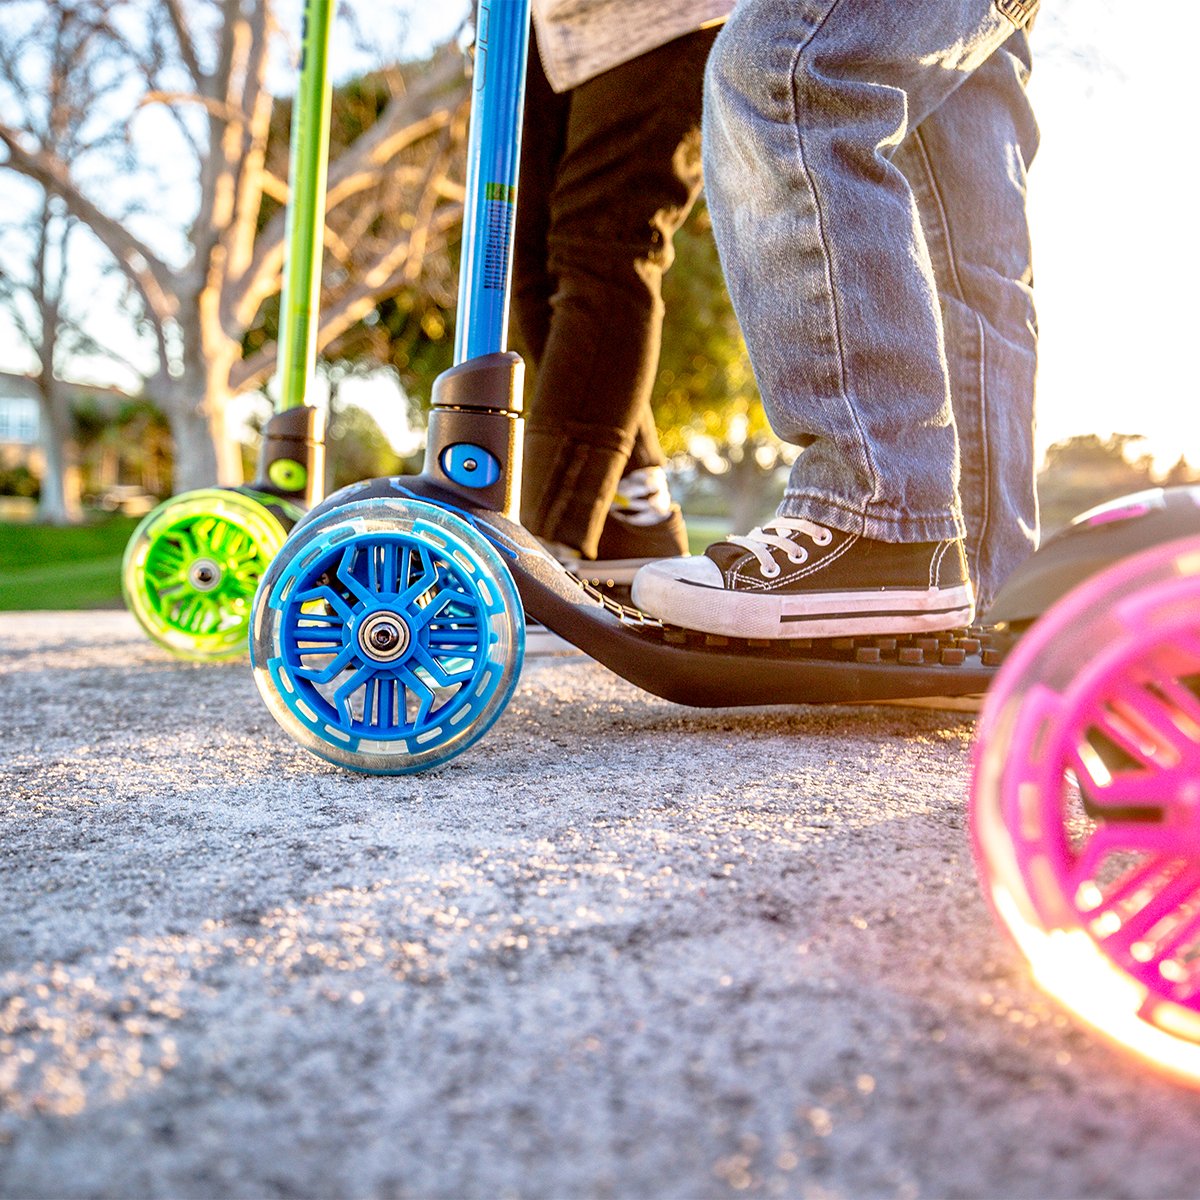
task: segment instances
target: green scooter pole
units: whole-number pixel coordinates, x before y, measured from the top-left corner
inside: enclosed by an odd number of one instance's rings
[[[244,487],[203,489],[181,494],[161,504],[141,522],[126,547],[121,582],[127,605],[149,637],[180,657],[213,661],[240,656],[246,652],[253,597],[261,576],[300,516],[323,498],[325,413],[304,402],[314,372],[331,105],[328,59],[333,0],[305,0],[299,82],[292,114],[284,280],[281,300],[278,389],[275,411],[265,425],[256,479]]]

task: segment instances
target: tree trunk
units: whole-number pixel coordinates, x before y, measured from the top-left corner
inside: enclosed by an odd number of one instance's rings
[[[55,380],[43,381],[39,398],[40,440],[44,463],[42,478],[40,482],[39,521],[58,525],[76,523],[82,518],[79,490],[79,478],[71,460],[72,423],[69,402]]]
[[[160,400],[167,414],[174,445],[174,474],[172,484],[173,494],[213,486],[218,478],[217,459],[209,421],[194,393],[181,382],[179,388],[181,395],[165,395],[155,398]]]
[[[185,350],[183,376],[170,380],[157,397],[169,419],[175,450],[175,470],[173,489],[174,493],[215,486],[236,486],[244,482],[240,448],[232,434],[229,421],[230,377],[233,365],[240,358],[240,346],[220,332],[215,313],[207,311],[202,297],[193,315],[180,317],[180,333]]]

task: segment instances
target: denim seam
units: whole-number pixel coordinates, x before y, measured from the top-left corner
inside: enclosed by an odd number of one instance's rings
[[[913,131],[914,143],[919,152],[932,199],[935,203],[936,211],[946,247],[949,266],[955,290],[959,299],[965,301],[965,294],[959,274],[954,251],[954,244],[941,192],[921,129],[919,127]]]
[[[851,508],[839,500],[820,494],[788,488],[784,491],[783,502],[800,501],[796,512],[779,511],[782,516],[804,516],[829,524],[843,532],[855,532],[862,536],[887,541],[906,541],[911,539],[880,536],[865,532],[865,524],[868,518],[864,513]],[[895,517],[871,516],[870,520],[894,533],[906,525],[917,524],[927,527],[935,526],[943,529],[946,524],[946,512],[915,513],[907,512]],[[848,529],[819,515],[814,517],[812,506],[835,511],[856,520],[856,528]],[[932,534],[915,540],[939,541],[943,534]]]
[[[857,435],[860,454],[871,480],[871,494],[866,500],[862,511],[855,514],[863,521],[880,494],[880,480],[878,469],[871,456],[868,443],[857,411],[848,394],[848,374],[845,355],[843,328],[844,322],[838,308],[837,297],[832,278],[832,256],[825,230],[825,222],[819,196],[805,157],[799,105],[797,71],[801,56],[816,37],[839,5],[840,0],[832,0],[825,14],[815,26],[807,38],[797,47],[790,66],[793,125],[798,163],[813,202],[819,241],[823,251],[826,269],[827,298],[832,316],[837,348],[840,382],[840,397],[850,416],[852,425]]]
[[[987,435],[988,426],[987,363],[987,340],[982,318],[978,312],[974,313],[979,341],[979,368],[978,389],[980,410],[979,415],[981,432],[980,443],[981,489],[980,504],[981,508],[979,529],[974,549],[977,574],[983,553],[990,522],[990,503],[991,481],[989,439]]]
[[[972,309],[979,337],[979,370],[978,389],[980,401],[980,418],[981,513],[979,530],[972,542],[976,565],[981,560],[990,518],[990,459],[987,432],[986,355],[986,337],[979,314]],[[914,132],[914,142],[919,154],[942,233],[952,282],[958,299],[966,306],[967,302],[957,263],[953,238],[938,180],[923,136],[919,127]],[[961,510],[962,503],[960,494],[959,505]]]

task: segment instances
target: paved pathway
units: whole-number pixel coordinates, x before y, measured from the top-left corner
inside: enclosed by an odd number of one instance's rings
[[[485,741],[438,773],[408,780],[356,777],[307,756],[273,726],[244,664],[207,668],[173,662],[141,639],[124,613],[0,615],[0,1192],[2,1196],[297,1197],[1155,1197],[1200,1196],[1200,1096],[1148,1077],[1073,1025],[1037,993],[985,912],[968,854],[963,805],[970,717],[885,708],[692,712],[641,694],[580,656],[531,661],[512,705]]]

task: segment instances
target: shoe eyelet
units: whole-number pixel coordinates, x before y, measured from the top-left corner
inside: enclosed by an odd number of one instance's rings
[[[808,552],[802,549],[796,554],[790,553],[787,555],[788,561],[794,565],[800,565],[806,562],[809,557]]]
[[[769,569],[765,566],[760,568],[762,576],[767,579],[774,579],[780,574],[781,569],[778,563],[772,562]]]
[[[822,529],[819,535],[814,535],[813,540],[816,545],[820,547],[824,547],[829,545],[833,539],[833,533],[828,529]]]

